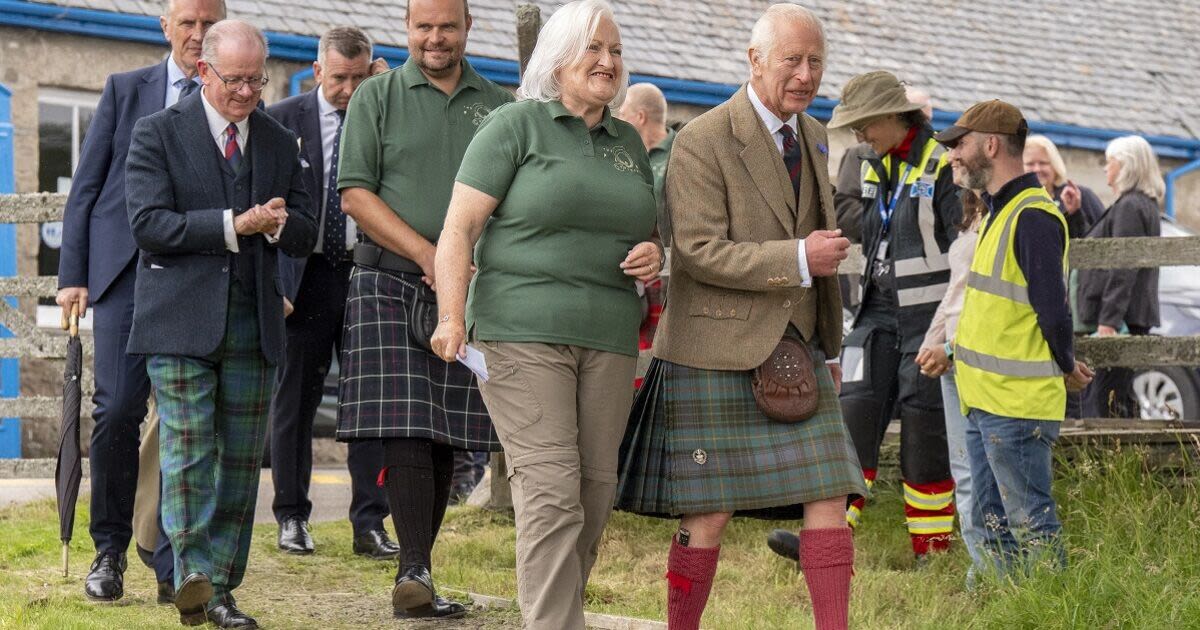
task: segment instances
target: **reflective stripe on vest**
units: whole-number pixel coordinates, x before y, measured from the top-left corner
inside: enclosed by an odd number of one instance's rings
[[[921,257],[904,259],[895,261],[894,271],[896,278],[939,272],[948,271],[950,267],[948,254],[942,254],[940,253],[932,257]]]
[[[944,157],[947,151],[946,147],[935,142],[934,147],[925,160],[925,168],[918,181],[921,192],[919,199],[918,218],[919,229],[922,237],[924,251],[926,259],[938,256],[941,252],[937,242],[935,229],[936,219],[933,206],[935,190],[935,181]]]
[[[1066,395],[1061,371],[1037,323],[1037,315],[1030,304],[1027,278],[1020,266],[1012,246],[1018,217],[1023,211],[1044,212],[1056,217],[1063,225],[1063,235],[1067,234],[1064,218],[1042,188],[1023,191],[993,218],[1003,222],[990,225],[980,237],[967,279],[967,289],[955,346],[956,376],[963,413],[974,407],[1000,416],[1061,421],[1065,409]],[[1067,254],[1065,242],[1062,263],[1065,271]]]
[[[940,284],[897,290],[897,302],[901,307],[940,302],[942,298],[949,290],[949,283],[940,283]]]

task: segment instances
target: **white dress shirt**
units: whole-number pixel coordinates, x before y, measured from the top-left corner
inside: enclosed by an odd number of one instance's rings
[[[178,84],[180,80],[187,78],[185,73],[179,66],[172,54],[167,61],[167,87],[164,102],[164,108],[170,107],[179,101],[181,90]],[[199,85],[198,75],[191,79]]]
[[[314,253],[323,253],[325,221],[325,215],[328,198],[328,181],[332,166],[332,156],[334,149],[334,143],[340,121],[336,108],[324,98],[323,87],[318,87],[317,97],[323,160],[323,180],[321,184],[320,215],[318,219],[318,233]],[[346,247],[348,251],[353,249],[357,238],[357,229],[353,218],[346,216]]]
[[[224,156],[226,139],[226,130],[230,122],[211,105],[204,93],[206,88],[202,88],[201,98],[211,135],[216,143],[219,154]],[[225,243],[228,250],[236,253],[239,251],[236,232],[234,226],[233,209],[225,209],[223,219]],[[235,124],[237,132],[234,139],[243,155],[243,159],[248,159],[244,151],[248,137],[249,129],[249,117]],[[273,235],[263,234],[268,241],[273,243],[277,241],[283,229],[281,226]]]
[[[783,151],[783,135],[780,130],[786,125],[791,128],[798,143],[800,139],[798,115],[794,114],[786,121],[781,120],[763,104],[751,85],[747,84],[748,96],[756,112],[770,133],[782,157]],[[804,240],[800,238],[798,248],[799,271],[801,279],[801,286],[807,288],[812,287],[812,278],[807,264],[805,244]]]

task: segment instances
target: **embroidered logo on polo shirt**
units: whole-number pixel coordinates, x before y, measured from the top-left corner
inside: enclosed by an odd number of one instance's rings
[[[472,123],[475,126],[479,126],[491,111],[486,105],[480,102],[478,102],[465,106],[463,114],[471,117]]]
[[[604,157],[612,159],[615,167],[618,171],[636,173],[640,174],[640,169],[624,146],[619,145],[611,147],[601,147],[600,154]]]

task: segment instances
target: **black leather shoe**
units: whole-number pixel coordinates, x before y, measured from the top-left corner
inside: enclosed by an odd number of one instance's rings
[[[775,529],[769,534],[767,542],[769,548],[775,553],[792,561],[799,561],[799,537],[795,534],[787,530],[781,529]]]
[[[180,614],[180,624],[191,626],[203,625],[206,621],[205,607],[213,595],[213,588],[209,577],[202,573],[192,573],[185,577],[176,591],[174,604]]]
[[[366,532],[368,533],[355,537],[353,543],[353,552],[358,555],[362,555],[379,560],[387,560],[397,558],[401,551],[400,547],[389,539],[387,532],[382,529]]]
[[[469,610],[463,604],[451,601],[435,595],[433,603],[413,610],[407,610],[394,609],[394,617],[402,619],[425,618],[434,618],[451,619],[465,616]]]
[[[279,549],[288,553],[300,555],[312,554],[314,550],[314,543],[308,530],[308,523],[298,515],[284,519],[279,528],[278,545]]]
[[[238,609],[234,603],[226,603],[211,608],[207,610],[207,619],[219,628],[236,628],[242,630],[254,630],[258,628],[256,620]]]
[[[175,602],[176,594],[173,581],[165,581],[163,582],[158,582],[157,595],[157,603],[161,605],[173,604]]]
[[[394,613],[412,614],[425,608],[432,608],[435,602],[432,580],[428,568],[417,566],[402,571],[397,577],[392,593],[392,601]]]
[[[85,580],[85,595],[89,600],[101,602],[110,602],[118,600],[123,596],[123,574],[127,567],[126,554],[112,551],[98,553]]]

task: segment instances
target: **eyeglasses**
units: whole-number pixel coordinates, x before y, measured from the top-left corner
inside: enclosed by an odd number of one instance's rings
[[[861,121],[849,127],[849,128],[855,135],[862,136],[867,128],[880,119],[879,117],[874,117],[863,121]]]
[[[254,92],[261,92],[269,82],[269,76],[242,78],[225,79],[215,67],[210,64],[209,67],[223,83],[226,88],[231,92],[239,92],[243,86],[248,86]]]

